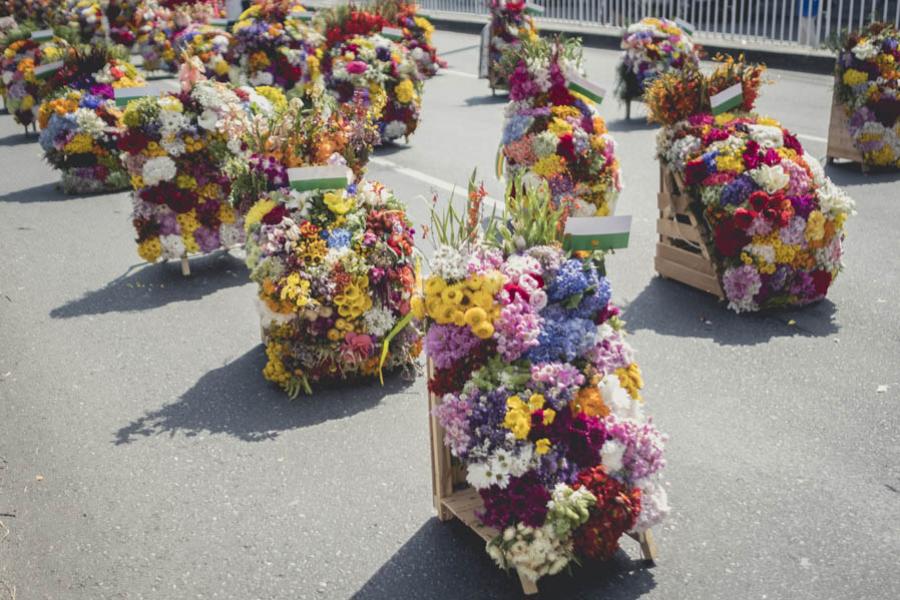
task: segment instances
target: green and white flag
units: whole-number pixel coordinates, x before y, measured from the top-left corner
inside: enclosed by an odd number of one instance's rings
[[[524,11],[528,14],[538,16],[544,15],[544,7],[532,2],[526,2],[524,7]]]
[[[398,41],[403,39],[404,35],[402,30],[398,28],[390,27],[383,27],[380,33],[384,37],[385,37],[394,41]]]
[[[52,29],[45,29],[32,32],[30,39],[35,41],[40,42],[51,40],[54,36],[54,33]]]
[[[332,190],[346,188],[353,180],[352,170],[343,165],[328,165],[322,166],[299,167],[287,169],[291,188],[299,192],[303,192],[315,190]]]
[[[34,75],[39,79],[46,79],[50,77],[60,69],[63,67],[63,61],[57,61],[44,64],[34,67]]]
[[[608,250],[628,247],[632,216],[587,217],[569,217],[566,222],[564,233],[563,246],[565,250],[573,251],[580,250],[585,251]]]
[[[215,19],[210,19],[209,24],[211,26],[218,29],[227,30],[230,24],[229,20],[224,18],[213,18]]]
[[[694,33],[694,29],[693,25],[686,21],[680,18],[673,19],[674,21],[679,28],[686,34],[691,37]]]
[[[710,97],[711,110],[713,115],[718,115],[728,111],[741,105],[743,101],[742,90],[742,84],[738,83]]]
[[[314,15],[312,12],[307,10],[308,11],[298,11],[290,13],[291,18],[294,18],[303,21],[309,21],[313,19]]]
[[[163,93],[178,93],[178,84],[171,80],[159,80],[161,81],[150,82],[148,85],[139,87],[119,88],[114,89],[115,102],[117,106],[125,106],[129,103],[135,100],[146,97],[156,97]]]
[[[567,88],[571,91],[585,96],[597,104],[601,104],[604,98],[606,91],[605,89],[591,82],[585,78],[575,73],[571,73],[566,76],[567,80]]]

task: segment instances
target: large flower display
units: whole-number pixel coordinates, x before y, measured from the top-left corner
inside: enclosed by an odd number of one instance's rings
[[[407,49],[401,45],[379,34],[348,37],[330,47],[323,58],[322,67],[326,88],[341,102],[348,102],[359,92],[369,97],[371,104],[380,114],[378,125],[382,140],[387,141],[412,135],[417,127],[420,113],[422,84],[418,77],[418,70]]]
[[[58,37],[48,41],[39,41],[28,38],[15,40],[7,46],[0,61],[0,69],[5,88],[5,103],[17,123],[26,127],[35,123],[44,85],[44,79],[50,72],[43,74],[36,72],[37,68],[62,60],[68,45]]]
[[[524,43],[506,56],[505,61],[516,66],[509,71],[510,103],[506,109],[500,153],[510,176],[521,175],[528,186],[544,180],[549,184],[555,204],[566,206],[570,214],[577,216],[607,215],[612,213],[618,194],[622,188],[614,143],[592,99],[569,87],[570,79],[581,74],[581,50],[576,42],[554,43],[538,40]]]
[[[423,345],[434,368],[428,383],[429,392],[441,398],[435,412],[451,455],[465,466],[467,482],[479,492],[484,506],[475,513],[480,522],[497,533],[486,549],[499,565],[533,581],[578,562],[609,559],[623,533],[646,530],[661,521],[668,511],[665,489],[660,483],[665,437],[643,413],[642,378],[615,308],[610,302],[610,286],[592,255],[566,253],[558,243],[558,223],[564,219],[564,210],[553,209],[546,185],[529,189],[516,185],[515,197],[506,198],[511,211],[485,233],[479,232],[481,191],[470,188],[468,211],[457,227],[445,218],[435,221],[438,243],[422,293],[413,300],[413,313],[428,325]]]
[[[151,2],[146,5],[141,18],[140,27],[137,34],[137,48],[143,59],[142,67],[146,71],[163,71],[174,73],[178,71],[180,63],[180,50],[178,40],[181,36],[194,32],[200,26],[208,22],[213,14],[211,5],[202,1],[196,2]]]
[[[233,42],[233,37],[228,32],[210,25],[199,24],[187,28],[174,40],[174,47],[177,54],[192,57],[197,57],[203,65],[205,77],[212,80],[226,82],[230,80],[230,72],[229,55]]]
[[[103,29],[104,21],[104,10],[99,0],[66,0],[60,9],[61,13],[58,19],[61,25],[65,26],[72,32],[74,39],[81,43],[98,42],[106,38],[107,32]]]
[[[91,48],[81,48],[70,51],[64,65],[47,84],[50,89],[39,109],[40,141],[45,160],[62,173],[61,186],[66,193],[79,193],[129,189],[129,178],[119,158],[118,140],[123,132],[122,113],[114,102],[115,89],[140,86],[143,82],[134,66],[119,58],[109,48],[99,45]]]
[[[145,0],[108,0],[106,12],[110,25],[110,40],[130,48],[137,42],[137,34],[143,18]]]
[[[169,93],[137,99],[128,104],[123,117],[126,130],[119,140],[123,163],[130,175],[134,194],[133,223],[137,232],[138,254],[147,261],[178,258],[197,253],[208,253],[243,243],[244,236],[241,218],[228,202],[231,182],[224,170],[229,161],[243,152],[241,138],[247,127],[247,102],[270,105],[264,97],[245,89],[232,90],[224,84],[208,81],[197,81],[179,93]]]
[[[237,83],[259,86],[277,86],[290,95],[302,95],[319,73],[316,49],[322,42],[321,35],[310,27],[304,7],[297,0],[257,0],[241,16],[233,28],[235,41],[229,61],[232,65],[232,80]]]
[[[853,211],[853,201],[828,179],[817,160],[805,152],[796,137],[775,120],[751,112],[763,69],[727,60],[708,79],[698,72],[662,75],[647,92],[652,119],[665,124],[658,137],[658,155],[662,163],[682,180],[692,200],[692,208],[709,228],[712,250],[729,307],[738,312],[807,304],[822,299],[841,269],[845,220]],[[742,87],[743,102],[732,112],[710,113],[709,97],[738,84]]]
[[[839,52],[836,70],[837,99],[843,104],[849,118],[850,133],[866,164],[900,168],[900,66],[900,32],[892,24],[876,22],[870,24],[863,30],[846,36]]]
[[[268,363],[262,373],[294,397],[302,391],[311,392],[311,382],[364,378],[411,364],[422,349],[416,326],[407,324],[416,275],[413,260],[414,232],[401,202],[380,183],[364,180],[354,183],[349,165],[355,167],[358,174],[376,136],[372,128],[349,122],[352,118],[364,120],[365,114],[345,114],[333,106],[324,109],[319,105],[306,115],[298,98],[270,124],[259,149],[268,153],[252,155],[242,177],[236,178],[235,199],[240,207],[247,201],[247,190],[256,190],[255,201],[246,213],[247,261],[253,280],[259,284],[259,307]],[[341,173],[342,184],[313,184],[307,179],[294,190],[285,164],[305,166],[327,164]],[[382,348],[387,342],[388,353],[382,356]]]
[[[504,53],[515,48],[524,41],[533,41],[537,39],[537,31],[532,18],[525,10],[525,0],[490,0],[489,6],[490,16],[487,32],[487,54],[480,60],[485,61],[481,76],[488,78],[492,89],[505,89],[511,72],[509,70],[510,63],[503,60]]]
[[[411,59],[417,64],[421,80],[435,76],[441,66],[445,67],[447,63],[438,57],[436,48],[431,41],[434,27],[428,19],[418,14],[418,8],[415,3],[408,0],[376,0],[373,6],[374,11],[384,18],[385,22],[401,30],[403,36],[401,42],[410,52]]]
[[[699,63],[699,53],[689,37],[676,22],[666,19],[647,17],[629,26],[624,33],[621,43],[623,52],[618,71],[617,95],[625,102],[642,97],[647,85],[660,74],[680,69],[687,65],[696,67]]]

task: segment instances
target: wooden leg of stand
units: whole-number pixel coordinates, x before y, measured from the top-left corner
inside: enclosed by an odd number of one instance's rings
[[[536,595],[538,592],[538,588],[536,582],[532,581],[523,575],[519,574],[519,578],[522,588],[524,595]]]
[[[657,549],[651,530],[646,531],[638,534],[638,539],[641,549],[642,558],[646,561],[655,562],[657,555]]]
[[[186,277],[191,275],[189,263],[187,256],[183,256],[181,259],[181,268],[182,274]]]

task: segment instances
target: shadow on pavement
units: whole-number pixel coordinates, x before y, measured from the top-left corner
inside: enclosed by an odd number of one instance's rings
[[[82,296],[50,311],[51,318],[70,318],[88,315],[146,310],[160,307],[175,302],[198,300],[216,291],[249,283],[248,272],[242,260],[225,252],[220,252],[190,259],[191,276],[182,276],[179,261],[144,265],[135,272],[128,271],[102,288],[87,293]]]
[[[38,142],[38,134],[32,132],[26,133],[22,131],[7,136],[3,138],[0,138],[0,147],[13,147]]]
[[[147,413],[123,427],[115,435],[114,445],[128,444],[136,440],[166,433],[170,435],[181,433],[190,437],[200,434],[226,434],[247,442],[256,442],[276,439],[281,432],[311,426],[335,419],[346,417],[375,407],[384,397],[401,392],[414,383],[398,373],[386,376],[384,387],[378,384],[368,385],[363,393],[353,387],[346,386],[329,389],[317,385],[314,396],[301,396],[293,401],[276,385],[264,379],[261,372],[267,361],[263,347],[258,345],[237,359],[203,375],[195,385],[174,402]]]
[[[607,129],[611,132],[621,132],[644,131],[654,130],[660,127],[657,123],[649,123],[644,115],[638,116],[633,115],[631,119],[625,119],[624,115],[618,118],[606,120]]]
[[[900,171],[892,170],[874,170],[867,174],[863,174],[858,163],[848,162],[833,163],[835,164],[825,166],[825,171],[828,177],[836,184],[840,186],[851,186],[875,184],[892,183],[900,181]]]
[[[48,202],[57,202],[76,199],[82,196],[74,195],[67,195],[61,191],[55,182],[53,183],[46,183],[9,193],[0,196],[0,202],[13,202],[22,204]]]
[[[507,575],[496,566],[486,553],[482,539],[458,521],[443,523],[432,517],[352,597],[358,600],[393,600],[399,598],[428,598],[434,600],[464,598],[520,599],[522,594],[518,578],[513,574]],[[654,576],[641,562],[632,560],[621,549],[609,563],[574,569],[574,575],[564,572],[556,576],[542,579],[539,584],[541,598],[602,598],[606,600],[623,600],[637,598],[655,588]]]
[[[768,342],[773,338],[791,336],[815,337],[831,335],[839,331],[839,327],[835,320],[836,306],[827,298],[817,303],[800,308],[754,313],[736,314],[713,296],[677,282],[656,276],[624,309],[622,316],[629,331],[647,329],[663,335],[708,338],[722,345],[754,345]]]
[[[376,148],[373,154],[376,156],[389,156],[410,150],[411,146],[401,140],[389,141],[384,143]]]
[[[465,106],[492,105],[501,104],[505,104],[509,102],[509,96],[502,92],[495,95],[476,96],[467,98],[464,101]]]

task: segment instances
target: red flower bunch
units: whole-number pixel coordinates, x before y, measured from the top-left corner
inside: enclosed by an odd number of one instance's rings
[[[383,27],[388,25],[387,21],[380,15],[356,10],[351,10],[343,22],[330,28],[326,34],[326,39],[329,45],[337,44],[347,39],[357,36],[364,36],[379,32]]]
[[[597,498],[597,504],[590,511],[591,515],[587,522],[574,532],[574,543],[577,554],[596,560],[606,560],[612,557],[618,548],[618,539],[625,533],[633,528],[641,509],[641,493],[639,488],[630,489],[609,475],[601,464],[588,470],[581,472],[572,487],[577,490],[584,486]]]
[[[511,477],[505,489],[495,485],[479,491],[484,503],[484,512],[478,515],[484,524],[501,530],[508,526],[521,522],[532,527],[541,527],[546,519],[547,509],[547,503],[550,499],[550,493],[539,479],[535,471],[530,471],[521,477]]]

